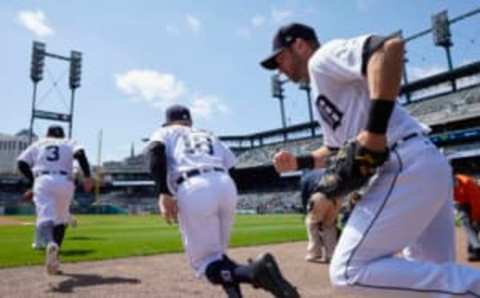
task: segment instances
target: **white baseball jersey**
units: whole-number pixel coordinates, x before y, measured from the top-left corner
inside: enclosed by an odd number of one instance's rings
[[[405,141],[404,137],[422,132],[424,128],[397,103],[390,119],[387,134],[388,142],[391,148],[389,160],[384,163],[365,189],[365,193],[354,209],[343,231],[330,264],[330,279],[335,286],[354,291],[363,296],[394,297],[480,297],[480,271],[453,263],[455,254],[451,169],[446,159],[430,141],[420,134]],[[362,36],[354,39],[332,41],[319,48],[309,62],[309,72],[315,97],[315,104],[324,134],[324,143],[330,147],[340,147],[347,141],[356,137],[360,131],[366,127],[370,104],[367,81],[361,71],[363,48],[369,36]],[[402,250],[404,259],[395,255]],[[391,145],[402,139],[396,146]]]
[[[167,172],[167,177],[169,189],[172,193],[175,193],[175,182],[181,174],[190,170],[195,169],[218,167],[227,170],[235,165],[236,159],[234,154],[214,135],[210,132],[185,126],[175,125],[163,127],[154,132],[150,139],[151,142],[158,141],[164,143],[166,148],[167,163],[168,167]]]
[[[366,127],[370,105],[370,100],[367,87],[367,81],[361,70],[362,66],[362,56],[364,45],[370,35],[367,35],[352,39],[341,39],[328,42],[315,52],[309,61],[309,71],[313,93],[313,106],[324,133],[324,144],[329,147],[340,147],[347,141],[355,138],[361,130]],[[397,103],[389,121],[387,133],[387,138],[390,145],[413,132],[420,132],[424,130],[416,120],[412,117]]]
[[[213,261],[220,260],[227,249],[237,201],[237,192],[235,184],[226,171],[236,163],[234,154],[211,133],[207,131],[179,125],[172,125],[161,128],[154,132],[150,139],[152,143],[156,141],[165,144],[167,160],[167,177],[169,189],[175,196],[177,200],[179,224],[186,253],[191,265],[196,272],[197,276],[202,276],[207,266]],[[211,169],[220,168],[225,171],[207,171],[187,178],[179,184],[175,183],[182,174],[192,170]]]
[[[78,150],[83,149],[75,141],[66,139],[52,138],[47,137],[36,142],[30,145],[17,159],[25,162],[29,164],[35,177],[33,189],[37,218],[36,222],[38,226],[44,222],[51,221],[55,224],[66,224],[71,215],[69,210],[74,191],[74,185],[72,180],[73,156]]]
[[[76,141],[67,139],[51,138],[47,137],[37,141],[29,146],[25,151],[21,153],[17,160],[21,160],[29,164],[34,175],[41,172],[46,171],[58,172],[62,171],[68,173],[71,177],[73,169],[73,156],[78,150],[83,149]]]

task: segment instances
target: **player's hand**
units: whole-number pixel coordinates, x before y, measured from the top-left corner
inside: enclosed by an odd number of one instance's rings
[[[381,152],[386,151],[387,143],[387,139],[385,135],[372,133],[367,131],[363,131],[357,136],[356,140],[361,146],[375,152]]]
[[[22,196],[23,200],[28,202],[32,202],[33,200],[33,198],[34,194],[32,190],[27,190]]]
[[[178,214],[177,204],[176,200],[171,196],[166,194],[161,194],[159,197],[159,207],[161,214],[164,218],[165,220],[168,224],[177,223],[177,212]]]
[[[272,161],[276,171],[280,173],[288,172],[297,170],[298,167],[296,158],[294,155],[287,151],[278,151],[274,156]]]
[[[94,184],[94,180],[90,177],[85,177],[83,181],[83,187],[85,192],[91,192],[93,188]]]

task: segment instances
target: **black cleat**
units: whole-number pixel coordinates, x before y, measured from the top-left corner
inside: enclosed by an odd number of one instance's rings
[[[269,253],[265,253],[257,258],[254,262],[252,262],[254,286],[268,291],[278,298],[299,298],[300,296],[295,287],[288,282],[282,275],[278,266],[273,256]]]
[[[228,298],[243,298],[240,287],[238,284],[233,284],[235,285],[223,286],[223,288],[226,293]]]

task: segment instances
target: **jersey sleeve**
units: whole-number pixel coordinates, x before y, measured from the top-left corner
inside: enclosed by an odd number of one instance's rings
[[[220,145],[222,149],[223,153],[223,164],[226,169],[229,169],[235,166],[237,160],[235,155],[234,154],[226,145],[221,142],[220,141]]]
[[[69,142],[71,147],[72,147],[73,154],[74,154],[81,150],[84,150],[84,147],[78,143],[78,142],[74,140],[70,140]]]
[[[17,157],[17,161],[23,161],[27,163],[30,167],[33,167],[34,166],[36,151],[37,153],[37,147],[36,142],[28,147]]]
[[[362,72],[364,46],[370,35],[365,35],[356,38],[348,39],[339,39],[329,42],[322,46],[309,62],[309,69],[314,78],[316,73],[329,76],[336,80],[346,82],[365,78]]]
[[[162,128],[158,129],[150,136],[149,142],[151,143],[156,142],[166,143],[167,131],[166,129]]]

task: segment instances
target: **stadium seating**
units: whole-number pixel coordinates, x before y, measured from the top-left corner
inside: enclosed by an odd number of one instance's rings
[[[297,191],[289,191],[285,192],[273,191],[274,192],[262,193],[255,193],[243,194],[239,196],[239,200],[237,206],[238,213],[246,213],[245,210],[251,210],[258,214],[267,213],[286,213],[299,212],[301,209],[301,204],[300,193]]]
[[[480,86],[476,86],[456,92],[424,99],[410,103],[406,107],[410,112],[414,116],[426,124],[431,125],[448,122],[474,117],[480,116]]]

